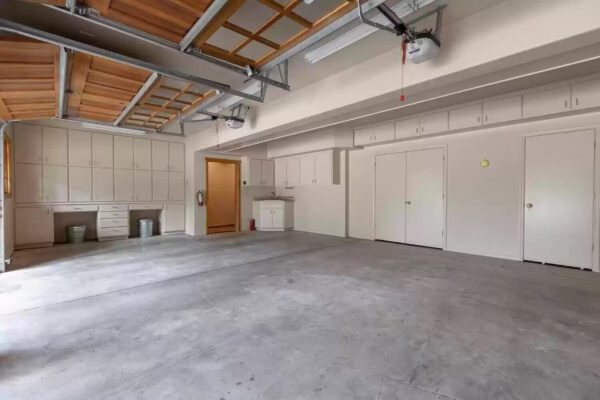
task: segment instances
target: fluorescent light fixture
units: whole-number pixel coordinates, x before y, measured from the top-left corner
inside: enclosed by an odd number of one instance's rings
[[[117,127],[111,125],[107,125],[95,123],[82,122],[82,127],[89,129],[93,129],[98,130],[112,132],[129,134],[140,135],[146,135],[147,132],[143,130],[133,129],[129,128]]]
[[[327,57],[353,44],[377,31],[377,29],[371,26],[365,24],[361,24],[342,35],[305,54],[305,61],[311,64],[314,64]],[[435,0],[405,0],[390,8],[400,17],[403,18],[413,13],[415,4],[420,9],[434,2]],[[389,26],[390,22],[380,13],[371,19],[372,21]]]

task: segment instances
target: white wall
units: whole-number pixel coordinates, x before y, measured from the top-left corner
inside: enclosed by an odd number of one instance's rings
[[[550,119],[465,133],[376,146],[349,152],[349,215],[348,228],[350,237],[374,240],[374,163],[375,155],[443,146],[447,147],[447,209],[446,246],[447,250],[512,259],[522,260],[522,220],[524,157],[524,136],[530,134],[568,131],[591,127],[600,133],[600,112],[590,114]],[[596,252],[594,269],[598,272],[598,235],[595,231]],[[483,158],[490,161],[489,168],[481,168],[480,162]],[[600,207],[597,199],[596,210]]]

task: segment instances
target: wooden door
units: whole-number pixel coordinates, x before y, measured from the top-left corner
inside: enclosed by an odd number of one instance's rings
[[[240,162],[235,160],[210,159],[206,159],[206,211],[207,233],[228,232],[235,232],[240,230]]]

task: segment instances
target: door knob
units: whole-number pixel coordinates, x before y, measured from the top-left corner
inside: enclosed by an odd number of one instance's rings
[[[531,203],[527,203],[526,207],[531,209],[533,206],[533,204]]]

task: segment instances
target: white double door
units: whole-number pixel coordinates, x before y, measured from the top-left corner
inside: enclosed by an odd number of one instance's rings
[[[375,239],[433,247],[442,248],[444,235],[444,149],[428,149],[417,151],[389,154],[376,156],[375,203]]]
[[[594,131],[583,131],[535,136],[526,138],[525,149],[524,249],[524,260],[585,268],[591,268],[593,251],[594,189]]]

